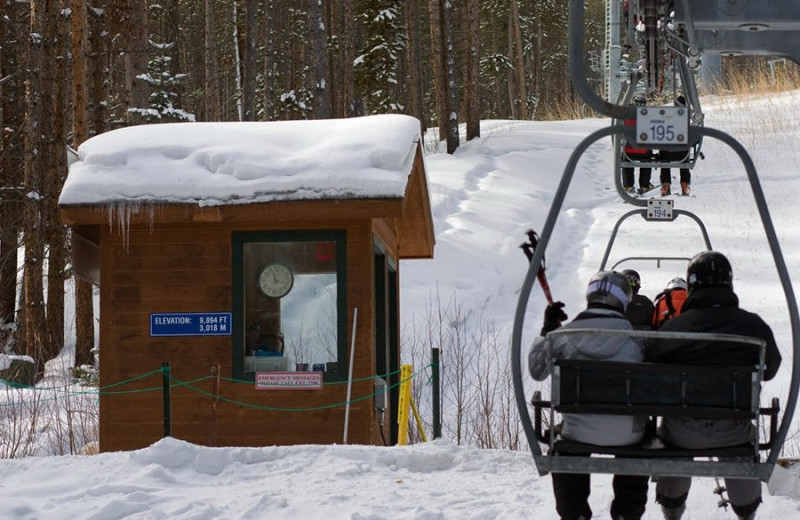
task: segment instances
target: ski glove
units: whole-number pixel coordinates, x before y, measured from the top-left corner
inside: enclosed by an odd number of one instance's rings
[[[545,310],[544,315],[544,324],[539,335],[544,336],[551,331],[560,327],[562,322],[569,318],[563,309],[565,305],[563,302],[558,301],[549,304]]]

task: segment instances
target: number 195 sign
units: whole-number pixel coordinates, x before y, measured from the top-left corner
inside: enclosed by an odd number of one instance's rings
[[[637,110],[636,128],[637,132],[637,142],[641,144],[664,144],[675,145],[686,144],[688,139],[688,111],[686,107],[642,107]]]

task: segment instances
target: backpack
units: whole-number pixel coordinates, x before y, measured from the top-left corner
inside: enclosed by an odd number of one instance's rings
[[[666,321],[679,315],[683,305],[687,297],[688,293],[685,289],[677,288],[672,289],[667,289],[657,295],[654,304],[655,309],[652,318],[652,326],[654,330],[658,329]]]

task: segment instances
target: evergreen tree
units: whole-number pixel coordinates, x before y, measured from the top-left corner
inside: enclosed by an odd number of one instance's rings
[[[401,58],[407,46],[406,30],[402,22],[402,2],[398,0],[363,0],[360,4],[360,19],[365,29],[365,41],[362,53],[354,60],[356,85],[364,99],[367,112],[373,114],[402,111],[403,107],[398,86],[398,70]]]
[[[150,40],[150,46],[158,51],[148,64],[148,73],[137,76],[137,79],[146,83],[150,90],[149,98],[151,103],[145,108],[131,107],[128,112],[136,112],[145,120],[149,122],[180,121],[195,121],[194,113],[187,112],[175,106],[178,96],[177,90],[181,82],[187,75],[183,74],[174,74],[170,71],[172,59],[166,52],[172,47],[173,43],[157,43]]]

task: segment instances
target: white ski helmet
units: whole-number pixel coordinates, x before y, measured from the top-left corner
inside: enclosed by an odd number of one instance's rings
[[[673,290],[676,289],[680,289],[687,290],[688,286],[686,280],[681,277],[674,277],[667,285],[667,289]]]
[[[624,312],[632,297],[632,291],[627,277],[620,273],[613,271],[600,271],[591,278],[588,285],[586,293],[587,304],[603,304]]]

